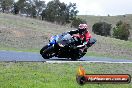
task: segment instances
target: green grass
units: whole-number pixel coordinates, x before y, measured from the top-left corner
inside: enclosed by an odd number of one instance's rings
[[[101,42],[108,44],[113,45],[124,48],[132,48],[132,42],[131,41],[127,41],[113,38],[108,37],[100,36],[97,35],[98,38]],[[101,39],[99,39],[99,38],[100,38]]]
[[[55,63],[51,63],[33,62],[35,63],[29,62],[19,62],[15,63],[11,62],[1,62],[0,65],[0,88],[81,88],[82,86],[78,85],[76,82],[76,77],[77,71],[80,65],[82,65],[84,69],[85,69],[87,74],[116,74],[114,73],[119,74],[125,73],[123,74],[128,74],[132,75],[132,64],[114,64],[96,63],[61,63],[59,64]],[[83,88],[130,88],[132,87],[132,83],[128,84],[88,84],[84,85]]]
[[[132,58],[131,58],[124,56],[116,56],[109,54],[103,53],[105,54],[101,53],[88,51],[85,56],[91,56],[100,57],[104,57],[116,59],[123,59],[132,60]]]
[[[38,52],[39,54],[40,49],[21,49],[8,47],[0,47],[0,50],[12,51],[21,52],[36,52],[37,53]]]
[[[132,48],[132,42],[131,41],[127,41],[114,38],[101,36],[99,35],[95,35],[99,41],[100,40],[102,42],[108,43],[109,44],[113,44],[119,46],[117,45],[129,48]]]

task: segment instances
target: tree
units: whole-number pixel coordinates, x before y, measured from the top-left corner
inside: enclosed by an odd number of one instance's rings
[[[41,16],[42,14],[42,19],[44,19],[48,21],[53,22],[55,21],[55,17],[57,14],[57,10],[56,12],[57,8],[54,2],[55,1],[50,1],[49,3],[48,1],[45,11],[44,9],[42,13]]]
[[[5,13],[5,11],[10,12],[13,5],[14,0],[1,0],[1,4],[2,12]]]
[[[63,2],[62,3],[58,0],[55,0],[48,2],[46,8],[47,9],[44,9],[41,15],[43,20],[46,20],[51,22],[55,22],[59,24],[64,24],[70,22],[70,20],[74,20],[73,19],[77,14],[78,11],[76,9],[76,4],[72,3],[71,3],[68,5]]]
[[[20,5],[19,9],[20,7],[21,14],[25,14],[29,17],[34,17],[32,18],[36,17],[36,13],[35,6],[32,1],[33,0],[19,0],[21,1]],[[21,9],[21,7],[22,7],[22,8]]]
[[[72,20],[74,19],[79,11],[75,9],[78,7],[76,7],[76,3],[69,3],[69,6],[68,4],[67,8],[69,15],[69,19]]]
[[[20,14],[25,14],[26,13],[25,8],[24,10],[26,0],[19,0],[16,2],[16,6],[18,6],[18,11],[19,9]]]
[[[15,15],[19,13],[19,8],[15,2],[13,5],[13,14],[15,14]]]
[[[43,12],[41,11],[45,8],[46,4],[45,6],[45,1],[37,0],[20,0],[16,3],[19,9],[20,13],[21,14],[26,14],[28,16],[35,18],[35,17],[41,15],[39,14]]]
[[[130,35],[129,29],[131,28],[129,24],[125,23],[126,22],[119,21],[118,23],[117,21],[116,27],[113,28],[113,37],[117,38],[118,39],[124,40],[128,40],[128,38]]]
[[[37,15],[36,7],[33,5],[32,4],[29,10],[30,10],[30,17],[35,18]]]
[[[41,11],[45,8],[46,4],[45,6],[45,1],[37,0],[27,0],[26,3],[28,7],[27,8],[27,9],[29,13],[28,13],[31,17],[35,18],[34,17],[38,16],[43,12]]]
[[[35,7],[36,13],[37,11],[36,15],[38,16],[42,13],[43,9],[45,9],[46,6],[45,1],[37,0],[33,0],[33,2]]]
[[[109,36],[111,34],[110,31],[112,27],[110,26],[112,25],[105,22],[97,22],[99,23],[95,23],[92,28],[92,30],[95,34],[103,36]]]

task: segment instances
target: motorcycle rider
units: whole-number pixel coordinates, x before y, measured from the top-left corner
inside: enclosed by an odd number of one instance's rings
[[[87,30],[89,29],[87,24],[80,24],[77,30],[73,30],[69,32],[68,33],[73,36],[76,37],[80,38],[82,42],[82,45],[85,45],[80,49],[81,51],[82,52],[85,50],[87,50],[87,48],[92,46],[96,41],[96,39],[94,38],[92,38],[92,36],[90,32]]]
[[[76,60],[82,57],[86,54],[87,50],[87,48],[93,45],[96,41],[96,39],[93,39],[89,31],[88,32],[88,28],[87,24],[80,24],[77,30],[74,30],[69,32],[63,33],[59,35],[54,35],[56,36],[51,37],[49,44],[45,46],[40,50],[40,54],[41,54],[43,58],[48,59],[54,56],[58,57],[62,57],[71,58],[72,60]],[[67,57],[67,51],[69,55]],[[81,45],[82,45],[81,47],[77,47]],[[72,56],[70,55],[72,52]],[[71,48],[71,50],[68,49]],[[70,44],[71,42],[71,46]],[[72,45],[73,44],[75,45]]]

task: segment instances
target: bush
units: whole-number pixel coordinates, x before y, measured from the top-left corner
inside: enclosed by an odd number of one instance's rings
[[[128,38],[130,34],[129,29],[131,28],[129,24],[125,23],[126,22],[119,21],[118,23],[117,21],[116,27],[113,28],[113,37],[117,38],[118,39],[124,40],[128,40]]]
[[[80,18],[75,18],[72,20],[71,27],[78,28],[79,24],[86,23],[88,23],[86,21]]]
[[[92,28],[92,30],[95,34],[103,36],[107,36],[111,35],[110,31],[112,27],[110,26],[112,25],[105,22],[97,22],[99,23],[95,23]]]

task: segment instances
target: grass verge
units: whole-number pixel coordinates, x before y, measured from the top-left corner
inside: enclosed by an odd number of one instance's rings
[[[96,63],[61,63],[59,64],[55,63],[51,63],[33,62],[16,62],[18,63],[10,62],[1,62],[0,65],[0,88],[80,88],[81,86],[76,83],[76,75],[78,67],[81,65],[83,66],[87,73],[88,74],[119,74],[117,73],[122,74],[120,73],[128,74],[132,75],[132,64],[114,64]],[[82,87],[84,88],[123,88],[132,88],[132,83],[128,84],[87,84]]]
[[[116,59],[123,59],[132,60],[132,58],[131,58],[124,56],[115,56],[107,53],[103,54],[103,53],[92,52],[88,51],[85,56],[89,56],[102,57],[106,57]]]
[[[39,49],[20,49],[8,47],[0,47],[0,50],[12,51],[21,52],[36,52],[36,53],[40,51]]]

